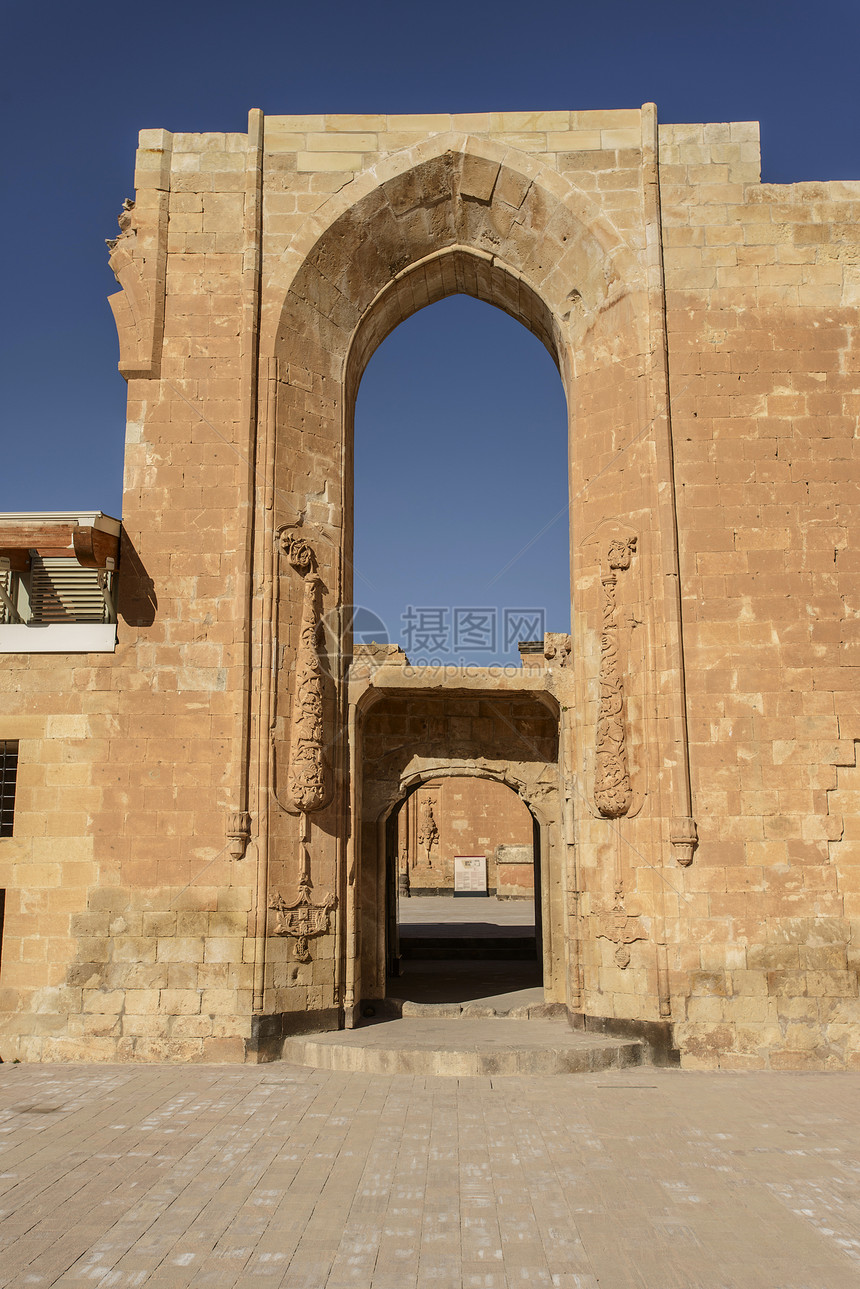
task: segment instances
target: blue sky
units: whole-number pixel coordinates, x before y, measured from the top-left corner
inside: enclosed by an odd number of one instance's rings
[[[728,0],[720,6],[658,1],[442,3],[259,3],[252,5],[152,0],[145,5],[7,1],[1,8],[4,52],[0,91],[5,120],[0,240],[3,258],[1,511],[95,507],[119,513],[125,388],[116,370],[117,343],[105,296],[116,290],[104,249],[123,199],[130,194],[138,129],[244,130],[252,105],[271,113],[633,107],[655,100],[662,122],[760,120],[765,180],[860,178],[860,4],[855,0],[823,0],[815,6],[784,0]],[[542,347],[510,318],[458,297],[424,311],[391,335],[372,360],[359,395],[357,434],[357,599],[375,611],[397,637],[407,607],[496,608],[500,630],[503,609],[544,608],[549,629],[566,626],[566,524],[557,520],[501,578],[498,572],[564,505],[564,412],[559,379]],[[397,444],[379,470],[383,444]]]

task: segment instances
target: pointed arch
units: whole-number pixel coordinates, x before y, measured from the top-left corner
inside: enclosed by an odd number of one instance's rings
[[[314,214],[306,219],[279,258],[266,282],[263,297],[270,302],[261,319],[261,354],[272,357],[278,350],[279,302],[286,301],[303,269],[346,220],[351,228],[389,203],[400,216],[443,202],[464,199],[493,209],[500,215],[503,229],[507,219],[506,205],[519,213],[527,197],[527,209],[543,214],[564,210],[568,222],[577,229],[576,243],[587,247],[587,261],[606,265],[606,283],[631,283],[640,273],[639,257],[610,217],[582,187],[527,153],[493,140],[447,131],[382,157],[375,166],[358,174],[324,202]],[[491,231],[474,247],[492,255],[497,247]],[[569,264],[558,275],[564,282],[574,264]],[[391,269],[392,278],[406,265]]]

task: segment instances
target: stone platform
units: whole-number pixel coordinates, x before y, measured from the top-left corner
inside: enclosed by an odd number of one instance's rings
[[[461,1014],[447,1018],[418,1014],[355,1029],[286,1039],[282,1058],[289,1062],[333,1071],[449,1077],[552,1075],[583,1073],[640,1065],[643,1058],[643,1046],[639,1041],[575,1033],[564,1019],[477,1018]]]

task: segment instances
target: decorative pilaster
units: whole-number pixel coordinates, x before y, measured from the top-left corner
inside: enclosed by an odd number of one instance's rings
[[[419,816],[417,837],[425,851],[427,867],[432,867],[432,849],[438,842],[439,832],[434,813],[434,801],[430,798],[425,798],[421,804]]]

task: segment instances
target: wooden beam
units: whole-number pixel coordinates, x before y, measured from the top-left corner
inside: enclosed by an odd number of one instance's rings
[[[70,554],[74,553],[72,535],[75,528],[70,524],[45,524],[40,525],[0,525],[0,550],[22,549],[27,550],[31,548],[41,550],[46,547],[64,550],[68,548]]]
[[[0,546],[0,557],[4,557],[9,560],[10,570],[19,573],[26,573],[29,569],[29,554],[27,550],[12,548],[8,548]]]
[[[118,537],[93,527],[76,527],[72,533],[75,557],[83,567],[94,569],[105,569],[108,559],[112,559],[116,568],[118,560],[119,542]]]

